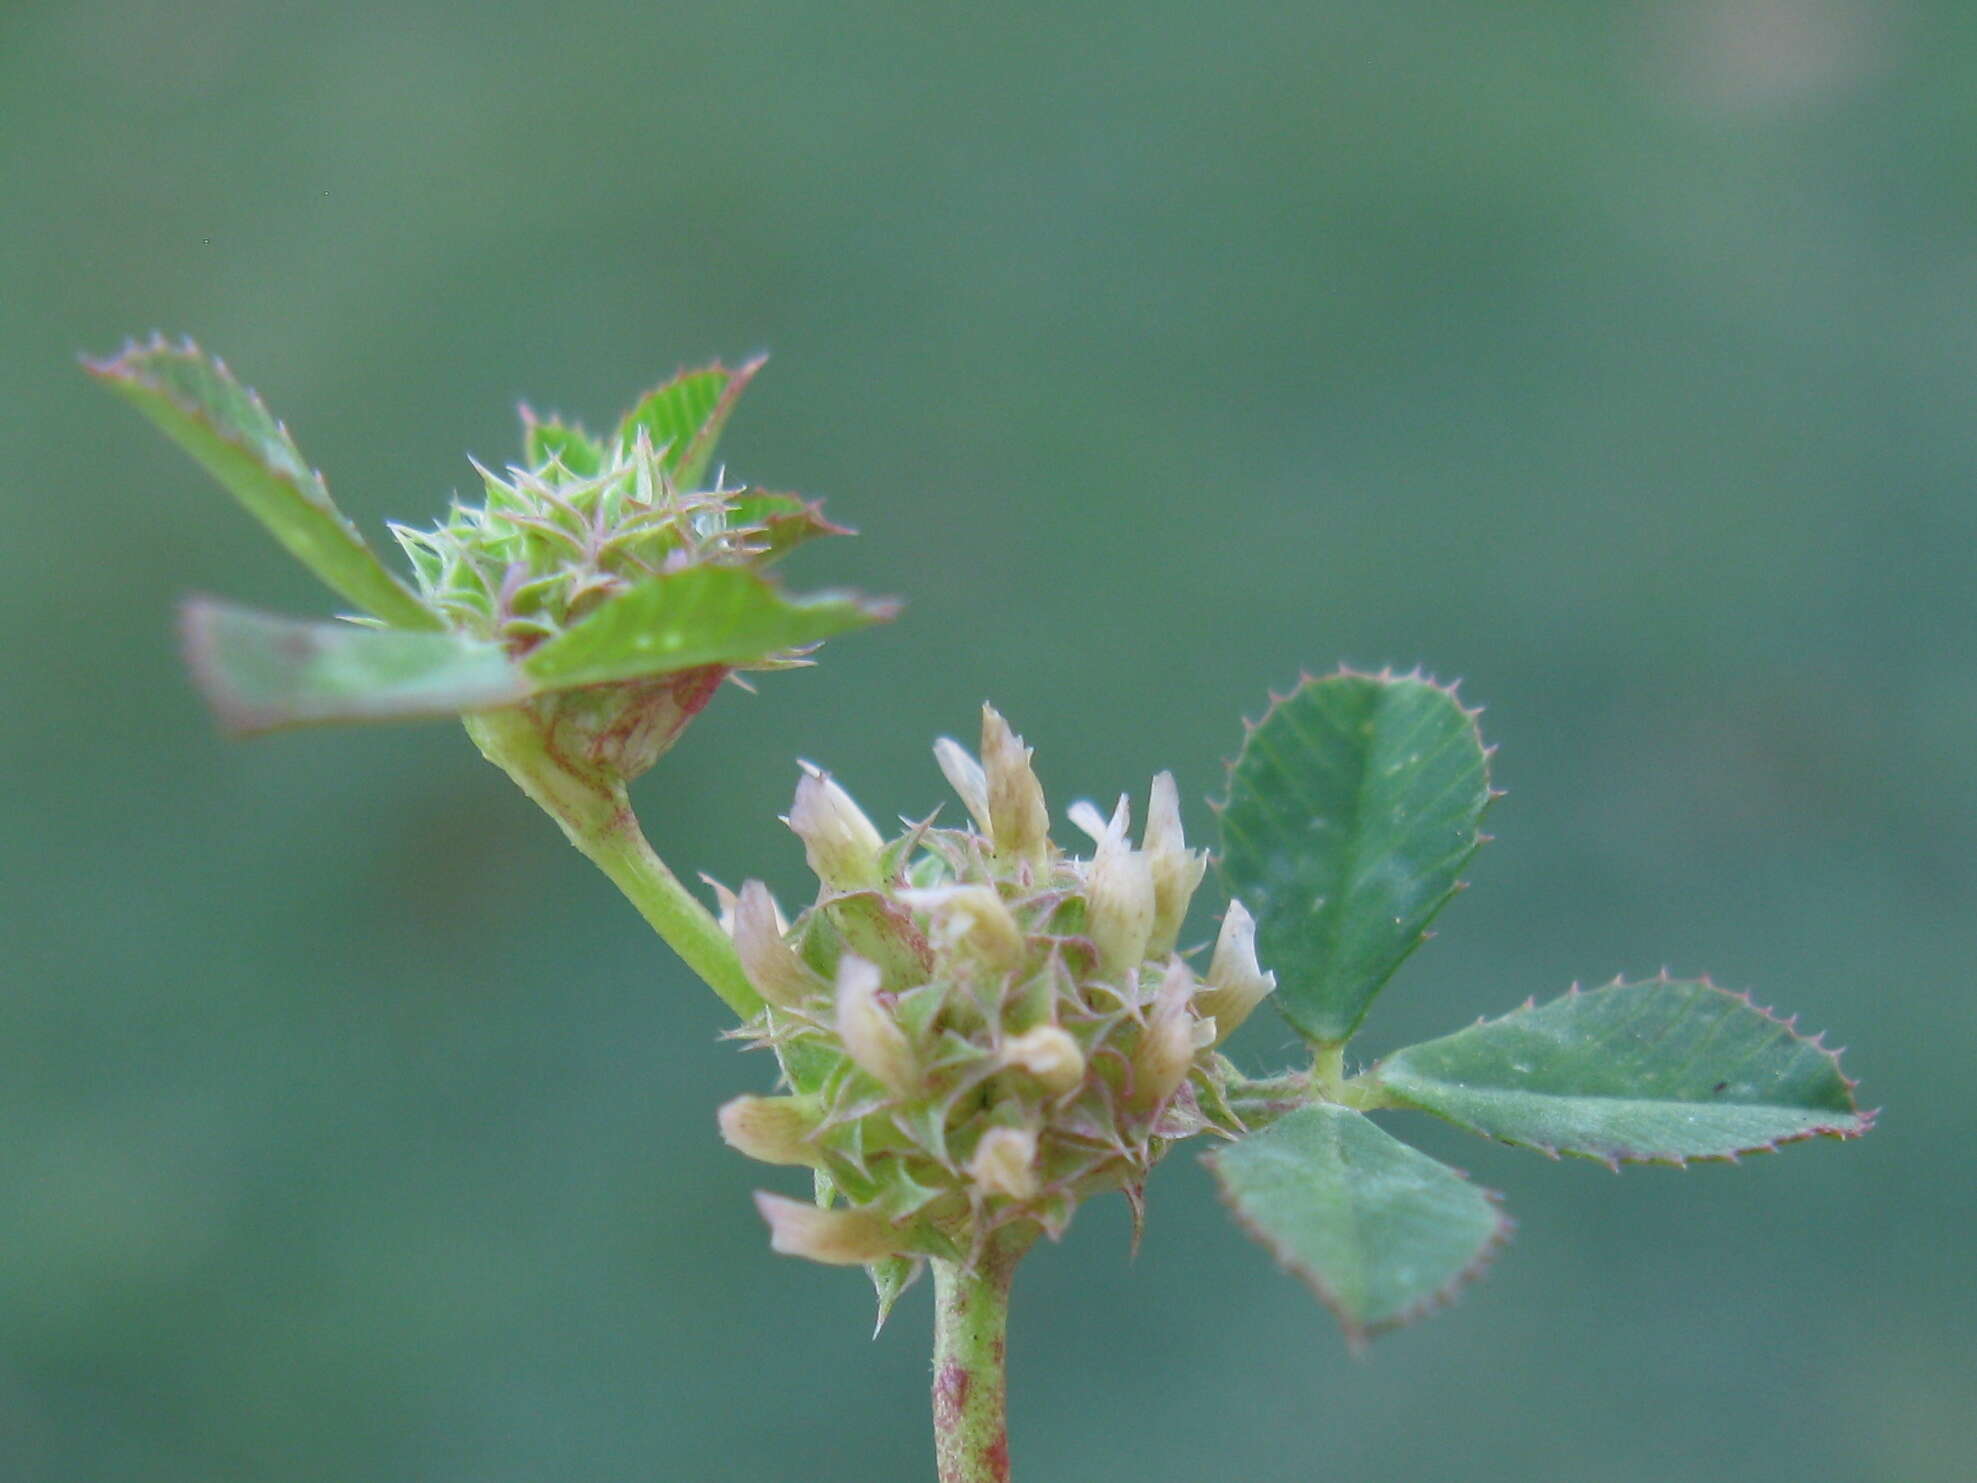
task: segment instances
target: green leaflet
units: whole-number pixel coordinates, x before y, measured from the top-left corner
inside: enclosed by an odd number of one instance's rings
[[[341,597],[398,629],[437,630],[441,621],[384,567],[358,531],[337,508],[320,476],[310,469],[291,438],[256,395],[189,341],[175,348],[161,339],[128,347],[114,359],[84,363],[91,374],[124,397],[213,475],[287,550]]]
[[[1510,1230],[1493,1197],[1448,1167],[1393,1138],[1359,1112],[1327,1102],[1306,1105],[1206,1159],[1239,1221],[1334,1310],[1354,1347],[1380,1331],[1398,1326],[1434,1307],[1477,1271]]]
[[[582,427],[556,418],[541,422],[526,404],[521,410],[524,427],[524,457],[529,469],[536,470],[553,460],[573,475],[594,476],[603,467],[604,451]]]
[[[1818,1135],[1848,1137],[1867,1131],[1872,1116],[1860,1112],[1836,1054],[1741,996],[1706,982],[1663,979],[1569,994],[1398,1052],[1377,1067],[1371,1078],[1387,1101],[1428,1111],[1476,1132],[1551,1154],[1573,1154],[1606,1162],[1723,1159]]]
[[[822,536],[854,533],[824,517],[819,503],[797,495],[771,492],[750,488],[737,493],[729,503],[728,518],[729,527],[754,527],[760,534],[750,543],[760,548],[759,564],[766,566],[777,561],[807,541]]]
[[[200,687],[224,726],[235,732],[259,732],[306,724],[439,717],[518,702],[530,693],[530,685],[497,644],[452,634],[420,633],[291,620],[211,600],[193,598],[181,610],[186,656]]]
[[[678,489],[689,490],[699,488],[722,431],[740,395],[765,361],[758,358],[733,371],[719,365],[682,373],[644,395],[622,419],[615,435],[620,445],[629,449],[642,429],[656,449],[666,450],[660,462]]]
[[[793,598],[756,573],[733,567],[699,567],[657,577],[606,600],[589,616],[529,654],[520,667],[544,688],[563,688],[655,675],[706,665],[746,665],[890,617],[892,604],[832,593]]]
[[[1341,1044],[1353,1034],[1380,988],[1425,935],[1425,927],[1458,888],[1458,875],[1479,844],[1478,823],[1490,797],[1486,756],[1473,716],[1448,691],[1423,678],[1343,674],[1303,682],[1250,729],[1230,773],[1228,797],[1220,812],[1223,883],[1257,918],[1259,959],[1278,976],[1277,1005],[1303,1035],[1322,1044]]]

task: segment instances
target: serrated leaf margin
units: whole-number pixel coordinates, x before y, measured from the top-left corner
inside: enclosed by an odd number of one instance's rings
[[[1588,991],[1575,981],[1561,998],[1605,990],[1693,984],[1735,1000],[1787,1032],[1796,1043],[1812,1048],[1827,1059],[1847,1092],[1850,1109],[1858,1121],[1854,1127],[1820,1126],[1721,1154],[1696,1155],[1660,1154],[1615,1156],[1571,1149],[1487,1133],[1406,1099],[1380,1081],[1379,1073],[1386,1060],[1402,1052],[1394,1051],[1364,1073],[1363,1081],[1380,1106],[1421,1112],[1493,1142],[1537,1152],[1557,1162],[1572,1157],[1603,1165],[1616,1174],[1625,1165],[1653,1165],[1681,1169],[1697,1163],[1739,1163],[1742,1157],[1775,1152],[1786,1146],[1822,1137],[1848,1141],[1860,1137],[1873,1130],[1880,1108],[1862,1109],[1854,1095],[1859,1079],[1848,1076],[1839,1062],[1845,1048],[1824,1045],[1825,1030],[1811,1036],[1797,1030],[1799,1016],[1781,1017],[1773,1008],[1757,1003],[1751,990],[1736,991],[1717,984],[1707,975],[1680,979],[1663,968],[1651,978],[1629,981],[1621,975]],[[1505,1023],[1542,1007],[1534,994],[1515,1008],[1497,1017],[1481,1016],[1468,1028]]]
[[[274,416],[257,390],[240,380],[220,357],[207,353],[188,335],[175,344],[160,332],[145,341],[131,339],[112,356],[81,359],[85,372],[129,401],[225,488],[228,481],[208,465],[204,456],[186,445],[177,431],[161,422],[139,393],[169,404],[176,413],[243,457],[274,482],[287,486],[308,510],[323,521],[346,546],[345,554],[354,564],[350,571],[329,572],[302,552],[243,496],[229,486],[227,492],[310,572],[339,595],[392,626],[410,631],[440,631],[443,623],[380,559],[360,530],[335,503],[320,472],[301,453],[284,421]],[[144,357],[175,356],[197,362],[239,394],[270,425],[296,466],[315,486],[312,490],[299,484],[293,471],[273,466],[234,431],[218,423],[203,407],[187,403],[142,366]]]
[[[1456,880],[1423,921],[1420,930],[1376,988],[1359,1018],[1340,1041],[1324,1043],[1342,1046],[1357,1034],[1378,995],[1419,947],[1436,935],[1432,925],[1450,903],[1469,889],[1470,881],[1462,875],[1481,848],[1495,839],[1479,827],[1506,791],[1495,786],[1490,770],[1498,747],[1484,739],[1479,722],[1486,708],[1464,706],[1459,693],[1462,679],[1443,683],[1418,664],[1408,671],[1398,672],[1390,665],[1373,672],[1342,663],[1329,673],[1317,674],[1301,669],[1296,683],[1282,694],[1266,688],[1266,706],[1256,718],[1242,717],[1243,741],[1234,757],[1224,757],[1224,796],[1205,800],[1217,823],[1217,837],[1220,844],[1223,817],[1232,799],[1235,772],[1254,732],[1307,688],[1334,679],[1360,679],[1386,684],[1414,681],[1446,695],[1469,726],[1483,757],[1484,802],[1476,817],[1477,831],[1474,844],[1456,867]],[[1224,859],[1219,848],[1210,855],[1226,897],[1238,899],[1228,888]],[[1288,1022],[1290,1014],[1279,1002],[1278,1009]]]
[[[1475,1182],[1464,1169],[1448,1164],[1441,1165],[1483,1195],[1496,1218],[1490,1237],[1478,1250],[1473,1260],[1441,1287],[1395,1315],[1370,1324],[1361,1324],[1348,1313],[1337,1294],[1244,1213],[1221,1173],[1216,1150],[1200,1156],[1214,1180],[1217,1196],[1244,1234],[1268,1251],[1280,1269],[1300,1282],[1334,1315],[1353,1354],[1363,1356],[1371,1340],[1444,1310],[1485,1274],[1516,1233],[1516,1221],[1507,1212],[1501,1192]]]

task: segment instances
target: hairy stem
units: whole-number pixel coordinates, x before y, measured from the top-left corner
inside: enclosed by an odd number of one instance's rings
[[[505,771],[525,793],[557,822],[571,842],[606,874],[667,944],[739,1016],[746,1019],[759,1011],[763,1003],[745,975],[731,940],[708,909],[682,884],[647,841],[632,810],[622,780],[576,764],[552,751],[530,713],[517,707],[466,716],[466,729],[486,758]]]
[[[991,1240],[973,1271],[954,1262],[934,1259],[935,1311],[933,1414],[939,1483],[1008,1483],[1010,1472],[1006,1415],[1006,1338],[1010,1287],[1016,1265],[1032,1237],[1005,1238]]]

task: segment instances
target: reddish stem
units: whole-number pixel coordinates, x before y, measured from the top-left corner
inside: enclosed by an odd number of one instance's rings
[[[940,1483],[1010,1483],[1010,1467],[1006,1414],[1006,1337],[1010,1288],[1015,1268],[1029,1241],[991,1240],[973,1270],[937,1259],[934,1264],[936,1314],[933,1393],[934,1430]]]

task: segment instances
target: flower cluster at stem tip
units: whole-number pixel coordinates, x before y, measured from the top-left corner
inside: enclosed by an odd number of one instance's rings
[[[1013,1226],[1058,1237],[1085,1196],[1125,1191],[1138,1219],[1143,1178],[1173,1141],[1205,1131],[1238,1132],[1224,1093],[1235,1072],[1215,1048],[1275,985],[1256,962],[1252,917],[1231,901],[1206,971],[1198,975],[1175,946],[1206,859],[1185,845],[1173,776],[1155,778],[1139,847],[1131,845],[1126,797],[1108,819],[1084,802],[1068,815],[1095,843],[1089,859],[1069,855],[1050,841],[1044,795],[1021,740],[992,708],[984,708],[979,760],[948,738],[935,744],[937,762],[965,806],[971,827],[937,828],[929,818],[887,841],[836,781],[807,768],[787,817],[820,884],[816,901],[788,925],[765,885],[753,880],[722,900],[723,919],[766,1009],[735,1033],[777,1054],[785,1092],[730,1100],[718,1114],[723,1138],[751,1158],[816,1170],[816,1202],[757,1194],[776,1251],[840,1265],[929,1256],[973,1264],[990,1236]]]
[[[800,525],[803,535],[845,532],[823,520],[813,503],[796,497],[728,487],[680,488],[668,464],[669,446],[655,445],[648,429],[639,426],[630,440],[583,448],[565,443],[534,468],[510,467],[506,479],[475,462],[487,496],[484,506],[454,505],[445,521],[428,531],[395,524],[389,527],[412,564],[423,598],[453,629],[499,640],[521,654],[575,624],[610,597],[654,577],[706,565],[756,566],[776,559]]]
[[[475,461],[487,498],[482,506],[455,503],[446,519],[428,531],[393,523],[391,531],[409,558],[422,599],[453,631],[499,642],[517,660],[574,627],[611,599],[658,578],[710,567],[760,572],[808,538],[851,533],[823,517],[818,503],[795,495],[728,486],[719,476],[706,488],[680,478],[678,446],[657,442],[643,424],[601,443],[574,425],[540,423],[524,408],[526,441],[544,455],[531,467],[510,466],[504,478]],[[800,652],[785,652],[744,666],[711,664],[536,697],[524,705],[563,760],[617,779],[632,779],[650,768],[736,669],[779,669],[807,663]],[[737,395],[758,368],[753,363],[735,374],[730,395]],[[696,376],[729,375],[717,366]]]

